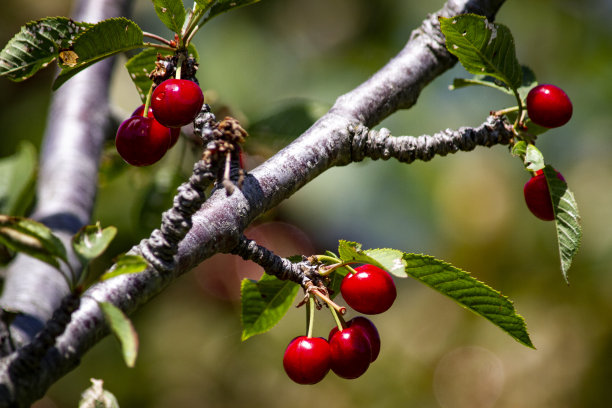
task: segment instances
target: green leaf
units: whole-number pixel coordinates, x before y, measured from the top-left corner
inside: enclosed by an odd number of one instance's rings
[[[102,229],[99,223],[95,225],[89,225],[82,228],[72,237],[72,246],[81,263],[84,267],[92,260],[101,255],[108,247],[117,234],[117,230],[113,225]]]
[[[78,408],[119,408],[118,402],[115,396],[110,391],[103,389],[103,381],[91,378],[92,385],[81,394],[81,398],[79,402]]]
[[[523,141],[518,141],[518,142],[513,145],[515,146],[512,146],[511,154],[514,156],[519,157],[524,157],[526,153],[527,147],[527,142]]]
[[[481,316],[490,321],[523,345],[534,348],[527,332],[524,319],[516,312],[512,303],[506,296],[474,278],[469,274],[449,264],[426,255],[412,254],[404,254],[403,259],[406,263],[406,273],[437,291],[453,299],[463,307]]]
[[[135,55],[127,61],[125,65],[133,82],[137,89],[140,97],[143,103],[145,102],[147,94],[153,82],[149,77],[150,72],[154,69],[158,54],[162,56],[167,56],[173,54],[173,52],[169,50],[148,48]],[[199,57],[196,49],[191,43],[188,48],[188,54],[197,61]]]
[[[568,276],[568,272],[574,257],[580,246],[582,234],[582,229],[577,204],[573,194],[569,189],[566,182],[558,178],[556,174],[556,170],[548,164],[544,169],[544,171],[551,196],[555,218],[562,273],[565,281],[569,283]]]
[[[183,2],[180,0],[152,0],[158,17],[166,27],[175,33],[180,33],[185,21],[186,11]]]
[[[526,148],[524,159],[524,164],[527,169],[535,172],[544,168],[545,164],[544,163],[544,158],[540,150],[536,148],[534,144],[528,144]]]
[[[449,52],[456,56],[467,71],[476,75],[487,75],[503,82],[508,88],[517,89],[522,85],[522,69],[516,57],[514,41],[510,31],[505,25],[489,22],[485,17],[472,14],[465,14],[450,18],[439,17],[441,29],[446,38],[446,46]]]
[[[93,24],[75,22],[65,17],[50,17],[27,23],[7,44],[0,53],[0,76],[5,76],[14,81],[21,81],[30,77],[56,59],[62,49],[68,48],[73,40],[85,29],[89,28]]]
[[[134,255],[122,254],[117,257],[113,266],[106,273],[101,276],[100,280],[102,281],[110,279],[120,275],[138,273],[144,271],[148,267],[148,263],[142,256],[138,255]]]
[[[53,234],[51,230],[43,224],[27,218],[0,215],[0,243],[12,250],[25,253],[47,263],[55,268],[59,269],[59,263],[58,259],[67,263],[66,250],[61,240]]]
[[[138,352],[139,341],[137,333],[128,317],[118,308],[112,304],[107,302],[97,302],[109,327],[120,343],[124,360],[128,367],[134,367]]]
[[[205,16],[203,20],[202,24],[206,22],[216,16],[231,9],[233,9],[253,4],[258,2],[261,0],[195,0],[196,5],[203,11],[209,10]]]
[[[448,89],[453,90],[469,86],[477,85],[490,87],[511,95],[514,95],[513,91],[501,81],[491,76],[478,74],[473,76],[472,78],[455,78],[452,85]],[[522,100],[525,99],[530,89],[537,85],[534,72],[529,67],[525,66],[521,66],[522,74],[522,85],[518,88],[518,92]]]
[[[396,276],[403,278],[407,276],[404,270],[405,264],[402,258],[403,252],[390,248],[362,250],[361,244],[354,242],[340,240],[338,251],[341,259],[345,262],[355,261],[355,262],[374,265],[383,269]]]
[[[0,159],[0,193],[0,214],[20,216],[24,214],[34,198],[34,186],[36,178],[37,160],[36,149],[30,142],[22,141],[19,145],[16,153],[10,156]]]
[[[297,292],[300,286],[292,281],[282,281],[270,275],[264,274],[259,282],[247,279],[244,279],[241,284],[242,314],[241,312],[242,329],[242,341],[247,340],[249,337],[266,332],[279,322],[281,318],[285,315],[295,298]]]
[[[103,59],[121,52],[143,47],[143,35],[142,31],[138,25],[132,21],[125,18],[111,18],[98,23],[92,26],[88,29],[77,36],[69,50],[65,51],[70,53],[71,57],[69,61],[60,61],[60,66],[62,70],[54,83],[52,88],[55,90],[73,76],[89,66]]]

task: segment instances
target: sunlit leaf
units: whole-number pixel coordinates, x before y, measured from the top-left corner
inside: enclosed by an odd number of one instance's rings
[[[30,255],[59,269],[59,259],[67,263],[66,250],[61,240],[53,234],[51,230],[43,224],[27,218],[0,215],[0,243],[12,250]]]
[[[101,276],[102,281],[110,279],[120,275],[138,273],[144,271],[148,266],[148,264],[144,258],[140,255],[122,254],[117,257],[114,264],[110,270]]]
[[[30,77],[53,61],[58,57],[61,50],[69,48],[73,40],[85,29],[90,28],[92,24],[76,22],[68,18],[62,17],[49,17],[28,23],[11,39],[0,53],[0,76],[5,76],[14,81],[21,81]]]
[[[242,339],[243,341],[254,335],[266,332],[279,322],[291,306],[300,287],[301,286],[291,281],[283,281],[265,273],[259,282],[244,278],[241,284],[242,314],[241,312],[242,330]]]
[[[343,261],[354,261],[360,263],[365,263],[374,265],[384,269],[396,276],[403,278],[407,276],[405,270],[405,264],[402,259],[403,252],[393,249],[386,248],[363,250],[360,243],[341,240],[338,249],[340,257]]]
[[[99,223],[95,225],[89,225],[82,228],[72,237],[72,247],[84,266],[86,266],[89,262],[102,254],[107,248],[117,234],[117,230],[113,225],[102,229]]]
[[[545,165],[544,160],[543,154],[532,144],[528,144],[526,148],[524,159],[524,163],[527,169],[533,171],[537,171],[543,169]]]
[[[577,252],[581,244],[582,228],[577,203],[572,192],[569,189],[566,182],[558,178],[555,169],[548,165],[544,169],[544,173],[548,184],[553,206],[560,257],[561,264],[561,268],[564,279],[568,282],[568,271]]]
[[[92,26],[77,36],[69,50],[76,55],[71,54],[71,63],[66,63],[60,62],[60,66],[62,70],[53,85],[53,89],[55,90],[73,76],[84,69],[101,60],[121,52],[143,47],[143,35],[142,31],[138,25],[132,21],[125,18],[112,18],[100,22]]]
[[[465,14],[449,18],[439,17],[441,29],[446,38],[446,46],[449,52],[456,56],[467,71],[473,74],[490,76],[504,83],[508,88],[517,89],[522,85],[522,69],[516,58],[514,40],[510,31],[507,27],[501,24],[489,22],[486,17],[470,14]]]
[[[183,2],[180,0],[152,0],[158,17],[162,22],[167,27],[174,33],[180,33],[180,32],[185,21],[186,11]]]
[[[253,4],[258,2],[261,0],[195,0],[195,2],[200,9],[205,10],[209,10],[206,14],[204,18],[204,22],[205,22],[222,13],[233,9]]]
[[[97,302],[104,315],[106,321],[109,327],[120,343],[124,360],[128,367],[134,367],[138,352],[139,341],[137,333],[128,317],[118,308],[112,304],[107,302]]]
[[[496,290],[472,277],[469,273],[463,271],[449,264],[426,255],[414,254],[404,254],[403,259],[406,263],[406,273],[437,291],[449,297],[467,309],[485,318],[500,328],[523,345],[534,348],[527,332],[525,321],[516,311],[511,301]]]

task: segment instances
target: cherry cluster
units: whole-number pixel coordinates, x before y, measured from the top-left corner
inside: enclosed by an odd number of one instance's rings
[[[146,115],[144,114],[145,105],[142,105],[133,112],[131,117],[122,122],[117,132],[115,142],[117,151],[126,162],[135,166],[148,166],[160,160],[170,148],[174,146],[180,134],[180,128],[192,122],[202,107],[204,100],[203,94],[197,83],[186,79],[169,78],[156,86],[151,96],[149,108]]]
[[[357,378],[366,372],[371,363],[375,361],[379,355],[381,344],[380,336],[374,323],[366,317],[358,316],[347,321],[341,320],[339,325],[331,329],[327,339],[320,337],[298,336],[290,342],[284,353],[283,366],[288,376],[297,384],[315,384],[322,380],[330,370],[342,378],[351,379]],[[366,314],[379,314],[389,309],[398,295],[392,278],[387,272],[375,266],[367,264],[356,268],[354,273],[347,274],[341,284],[340,291],[347,304],[356,311]]]
[[[531,121],[537,125],[549,128],[559,127],[567,123],[571,118],[573,111],[572,103],[566,93],[560,88],[554,85],[546,84],[536,86],[530,90],[526,99],[528,115]],[[545,175],[542,170],[537,170],[524,186],[524,193],[525,201],[529,210],[537,217],[546,221],[551,221],[555,219],[555,215],[551,200],[548,184]],[[557,176],[560,180],[565,181],[561,173],[557,172]]]

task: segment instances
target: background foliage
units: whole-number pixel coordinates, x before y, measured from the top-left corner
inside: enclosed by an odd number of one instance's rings
[[[349,382],[332,376],[313,387],[298,386],[287,379],[282,369],[282,353],[289,340],[304,331],[304,311],[294,309],[272,332],[240,343],[239,296],[240,277],[257,277],[262,271],[233,257],[217,255],[186,276],[132,318],[141,338],[140,354],[134,369],[125,368],[115,340],[109,337],[85,356],[82,366],[55,385],[38,407],[74,406],[91,377],[102,378],[123,407],[232,407],[241,405],[306,407],[315,398],[338,407],[360,406],[487,407],[594,407],[606,405],[612,362],[611,286],[612,236],[612,169],[610,140],[612,97],[612,28],[606,23],[612,16],[612,6],[604,0],[582,2],[514,0],[504,5],[496,20],[509,26],[516,40],[518,59],[533,68],[540,82],[563,86],[574,102],[574,116],[568,125],[545,134],[537,145],[568,180],[580,206],[584,232],[582,247],[570,272],[571,287],[560,278],[553,225],[535,219],[523,204],[522,187],[529,174],[499,146],[409,165],[368,161],[328,171],[258,222],[247,234],[284,256],[336,248],[339,238],[360,241],[366,247],[391,247],[417,253],[424,252],[453,263],[510,296],[527,322],[536,351],[522,346],[485,321],[460,308],[450,300],[410,280],[398,280],[399,297],[392,310],[374,319],[384,342],[380,358],[361,379]],[[195,43],[202,62],[198,76],[208,101],[216,108],[227,106],[239,119],[256,131],[247,144],[250,168],[285,143],[263,119],[288,106],[294,106],[287,129],[302,131],[309,115],[319,116],[339,95],[358,85],[396,53],[425,15],[443,3],[351,0],[267,0],[216,18],[204,28]],[[180,176],[181,147],[149,170],[113,166],[112,148],[106,158],[94,220],[120,229],[108,256],[124,251],[158,223],[160,211],[168,206],[167,197]],[[482,122],[490,109],[509,106],[513,99],[484,88],[447,90],[454,77],[467,75],[460,65],[425,89],[416,106],[383,122],[395,134],[420,134]],[[46,117],[54,71],[48,69],[22,84],[0,81],[1,156],[12,154],[24,139],[39,147]],[[3,44],[28,20],[71,13],[68,1],[39,2],[9,0],[0,16],[0,39]],[[112,87],[112,99],[127,115],[141,102],[121,63]],[[134,19],[147,31],[166,32],[149,1],[135,1]],[[315,334],[325,336],[333,323],[330,315],[322,311],[316,315]],[[192,160],[187,149],[183,161]],[[263,146],[270,137],[274,145]]]

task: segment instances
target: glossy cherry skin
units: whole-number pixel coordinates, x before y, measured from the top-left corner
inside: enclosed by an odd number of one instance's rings
[[[377,329],[373,322],[365,317],[361,316],[357,316],[346,322],[347,326],[361,330],[363,334],[370,343],[371,353],[370,363],[374,362],[377,358],[380,352],[381,342],[379,334]],[[338,326],[332,328],[327,339],[331,339],[336,332],[338,332]]]
[[[534,176],[530,178],[524,186],[524,193],[525,201],[529,210],[537,217],[546,221],[551,221],[555,219],[555,217],[548,186],[545,175],[542,170],[538,170]],[[565,181],[561,173],[557,172],[557,177],[561,180]]]
[[[334,332],[329,341],[331,357],[331,368],[334,373],[342,378],[351,379],[357,378],[366,372],[370,364],[372,355],[370,342],[359,328],[348,327],[340,331]]]
[[[390,275],[382,269],[372,265],[367,264],[355,268],[357,273],[350,273],[345,276],[341,284],[341,292],[342,296],[348,305],[355,310],[361,313],[368,314],[377,314],[382,313],[389,309],[393,303],[397,295],[396,287]]]
[[[163,125],[172,128],[180,127],[191,123],[199,112],[203,104],[204,97],[199,85],[192,81],[188,80],[171,78],[156,86],[152,94],[151,105],[155,119]]]
[[[299,336],[292,340],[286,348],[283,359],[283,366],[288,376],[295,382],[299,384],[315,384],[322,380],[330,370],[331,355],[330,352],[330,346],[327,340],[319,337],[313,337]]]
[[[115,142],[117,151],[126,162],[135,166],[147,166],[156,162],[162,158],[168,149],[170,141],[170,133],[169,129],[162,126],[155,126],[154,119],[152,118],[140,116],[132,116],[124,121],[119,127],[116,136]]]
[[[156,120],[154,118],[152,109],[150,106],[147,116],[154,119],[154,124],[153,126],[162,126],[170,130],[170,144],[169,149],[173,147],[177,142],[180,135],[180,128],[168,128],[162,125]],[[144,109],[144,104],[138,107],[132,114],[131,116],[142,116]]]
[[[549,128],[553,128],[561,126],[567,123],[571,118],[573,111],[572,103],[566,93],[560,88],[556,86],[548,84],[543,84],[537,86],[530,90],[526,99],[528,115],[532,122],[538,125]]]

